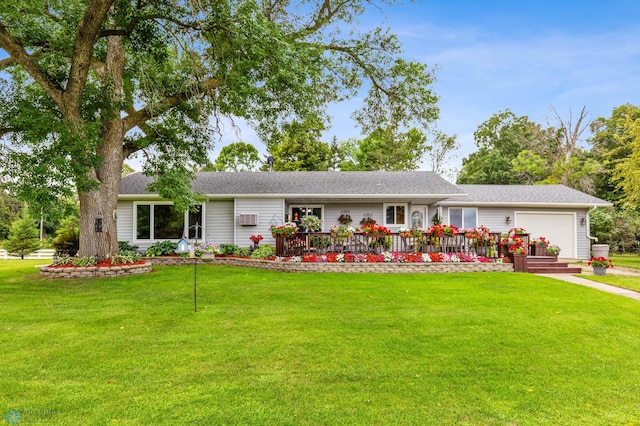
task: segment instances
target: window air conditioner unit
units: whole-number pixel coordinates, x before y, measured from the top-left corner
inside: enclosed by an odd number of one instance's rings
[[[256,213],[252,213],[250,214],[239,214],[238,219],[238,224],[242,226],[253,226],[258,225],[258,214]]]

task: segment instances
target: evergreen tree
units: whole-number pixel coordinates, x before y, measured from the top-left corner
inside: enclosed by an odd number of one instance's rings
[[[22,217],[14,222],[9,233],[9,238],[5,244],[5,248],[11,255],[20,256],[23,260],[25,256],[39,249],[40,245],[38,228],[28,214],[26,209],[24,207]]]

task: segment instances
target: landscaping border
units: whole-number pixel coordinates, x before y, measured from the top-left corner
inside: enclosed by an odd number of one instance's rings
[[[514,272],[513,264],[507,263],[455,262],[426,262],[406,263],[384,262],[345,263],[337,262],[295,262],[223,257],[217,257],[213,259],[197,260],[197,265],[208,264],[214,264],[256,268],[282,272],[331,272],[354,273],[442,273],[465,272]],[[144,258],[155,265],[187,265],[195,263],[193,258],[164,257]]]
[[[105,267],[90,266],[84,267],[53,267],[47,266],[40,268],[40,275],[46,278],[68,278],[72,279],[89,278],[108,278],[126,276],[152,272],[152,263],[146,260],[144,264],[125,265]]]

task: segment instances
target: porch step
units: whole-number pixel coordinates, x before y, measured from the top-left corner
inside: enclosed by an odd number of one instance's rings
[[[574,274],[580,274],[583,270],[579,267],[569,267],[567,262],[557,262],[556,258],[552,256],[527,256],[527,272],[537,274],[561,273]]]
[[[535,274],[555,274],[559,273],[574,274],[580,274],[582,271],[582,269],[578,267],[567,267],[569,266],[561,267],[539,267],[528,267],[527,272]]]

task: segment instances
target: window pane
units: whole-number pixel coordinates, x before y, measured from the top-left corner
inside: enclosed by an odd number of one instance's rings
[[[320,207],[315,207],[310,209],[311,211],[310,215],[311,214],[319,218],[320,219],[322,219],[322,208]]]
[[[403,206],[396,206],[396,211],[395,224],[404,224],[405,222],[405,207]]]
[[[476,215],[477,212],[476,209],[464,209],[464,227],[467,228],[472,228],[476,227],[477,220]]]
[[[137,205],[136,212],[136,239],[150,239],[150,205]]]
[[[418,211],[414,211],[412,214],[412,221],[411,226],[415,228],[422,228],[424,225],[424,221],[422,212]]]
[[[192,239],[196,238],[197,239],[202,239],[203,232],[202,229],[203,222],[202,219],[202,214],[201,207],[198,207],[196,211],[189,211],[188,216],[189,214],[189,223],[188,238]],[[196,224],[197,226],[197,236],[196,233]]]
[[[387,206],[386,209],[386,224],[395,224],[395,206]]]
[[[184,228],[184,214],[178,213],[172,205],[154,205],[154,239],[158,240],[163,239],[179,239],[183,236]]]
[[[458,208],[449,209],[450,224],[449,222],[449,224],[459,228],[462,228],[463,224],[462,223],[462,209]]]

